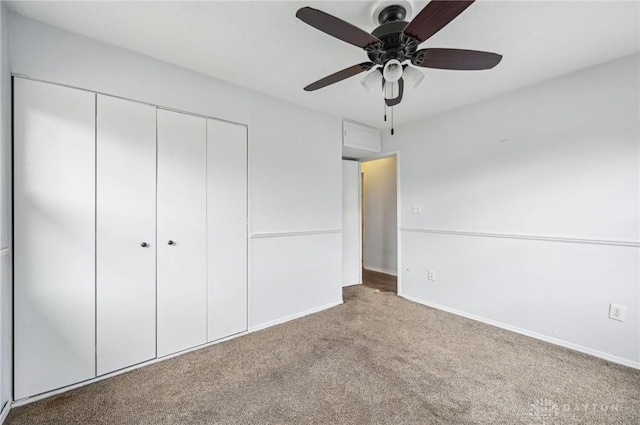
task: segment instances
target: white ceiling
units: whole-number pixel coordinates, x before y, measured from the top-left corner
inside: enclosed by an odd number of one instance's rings
[[[359,83],[364,74],[314,92],[303,92],[304,86],[333,72],[367,60],[364,51],[326,35],[294,18],[297,8],[311,6],[343,19],[370,32],[374,29],[370,13],[378,3],[373,1],[346,1],[124,2],[45,2],[9,1],[11,11],[105,42],[148,55],[186,68],[324,112],[382,128],[383,103],[381,94],[366,92]],[[421,87],[406,91],[402,104],[395,108],[395,123],[399,124],[474,102],[640,51],[640,3],[636,1],[613,2],[609,1],[485,1],[479,0],[450,24],[421,46],[485,50],[502,54],[505,58],[495,69],[486,71],[450,71],[422,69],[426,77]],[[427,1],[413,1],[414,13],[422,9]]]

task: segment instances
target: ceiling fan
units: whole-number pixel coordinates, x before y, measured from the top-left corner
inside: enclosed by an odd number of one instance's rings
[[[471,5],[475,1],[439,0],[432,0],[417,15],[411,22],[405,22],[406,8],[397,4],[390,4],[380,11],[377,18],[379,26],[370,33],[338,18],[316,9],[304,7],[297,11],[296,17],[315,28],[341,40],[364,49],[370,60],[342,70],[321,79],[305,87],[304,91],[314,91],[366,71],[373,70],[362,82],[365,87],[370,88],[379,85],[383,91],[386,105],[392,107],[399,104],[402,99],[406,80],[416,86],[424,76],[411,66],[452,70],[482,70],[494,68],[501,61],[502,56],[495,53],[470,50],[439,48],[427,48],[418,50],[418,45],[431,37],[453,20]]]

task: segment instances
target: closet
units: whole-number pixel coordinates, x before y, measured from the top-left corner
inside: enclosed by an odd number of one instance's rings
[[[158,277],[157,281],[158,295],[158,357],[173,353],[207,342],[207,329],[206,247],[207,243],[206,224],[206,197],[207,169],[206,122],[204,118],[158,109]]]
[[[247,174],[246,170],[247,156],[247,131],[245,127],[207,119],[207,225],[208,305],[208,341],[213,341],[223,337],[241,332],[247,329],[247,285],[243,283],[247,281],[247,238],[238,236],[246,234],[247,189]]]
[[[102,95],[97,95],[96,156],[96,224],[96,323],[97,375],[107,373],[156,357],[156,141],[156,109],[151,106]]]
[[[58,85],[14,78],[14,383],[16,400],[37,395],[247,331],[247,130],[244,126]]]
[[[95,94],[27,80],[14,79],[14,144],[13,148],[14,248],[14,399],[19,399],[95,377]]]

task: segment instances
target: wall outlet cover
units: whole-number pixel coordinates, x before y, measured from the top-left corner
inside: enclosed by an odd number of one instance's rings
[[[433,270],[428,270],[428,280],[434,281],[436,280],[435,271]]]
[[[610,319],[617,320],[622,322],[626,319],[625,318],[626,307],[619,305],[611,303],[609,307],[609,317]]]

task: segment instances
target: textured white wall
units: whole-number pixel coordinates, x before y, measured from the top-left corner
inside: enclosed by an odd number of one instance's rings
[[[35,78],[242,123],[249,125],[249,181],[250,229],[249,328],[258,327],[329,305],[341,302],[341,262],[339,256],[341,245],[341,123],[339,119],[318,113],[129,51],[111,46],[16,15],[11,15],[11,62],[13,72]],[[315,255],[329,250],[337,255]],[[289,254],[296,252],[295,265]]]
[[[639,58],[638,54],[401,127],[393,137],[385,136],[384,151],[401,150],[402,294],[414,299],[494,322],[637,367],[640,363],[640,201]],[[607,319],[610,301],[627,307],[625,323]],[[412,214],[411,205],[422,203],[422,214]],[[427,280],[427,269],[436,270],[436,282]]]
[[[11,160],[11,79],[9,63],[9,25],[8,18],[9,14],[4,3],[0,1],[0,409],[12,398],[12,340],[11,305],[12,301],[11,266],[11,192],[11,172],[10,168]]]
[[[391,274],[397,274],[397,163],[396,156],[361,163],[361,169],[364,174],[363,192],[364,214],[364,268]]]

